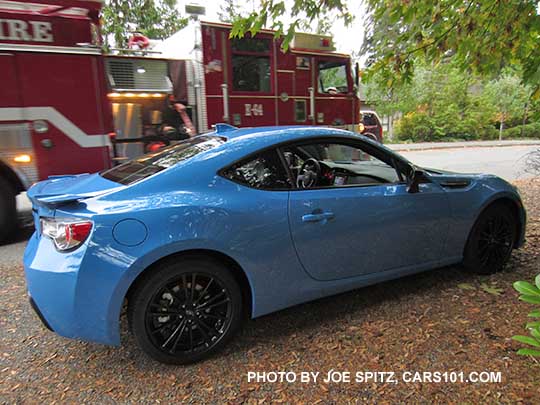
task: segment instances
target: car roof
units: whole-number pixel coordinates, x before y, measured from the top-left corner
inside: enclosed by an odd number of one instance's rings
[[[258,143],[262,146],[280,143],[299,139],[312,137],[331,136],[358,137],[358,135],[346,130],[335,128],[311,126],[273,126],[259,127],[237,128],[225,124],[218,124],[214,134],[225,138],[229,141],[240,142]]]
[[[224,160],[233,161],[237,159],[251,154],[259,150],[285,143],[297,141],[312,138],[319,138],[323,137],[360,140],[377,148],[386,150],[390,154],[395,155],[395,153],[376,142],[360,134],[357,134],[343,129],[320,126],[274,126],[241,128],[237,128],[227,124],[215,124],[215,131],[204,134],[208,136],[218,136],[226,139],[225,143],[211,150],[202,153],[193,159],[193,161],[204,159],[209,155],[216,157],[220,156]]]

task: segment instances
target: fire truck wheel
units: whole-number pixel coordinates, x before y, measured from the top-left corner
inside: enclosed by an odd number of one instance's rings
[[[12,186],[4,179],[0,178],[0,244],[11,237],[16,227],[17,223],[16,194]]]

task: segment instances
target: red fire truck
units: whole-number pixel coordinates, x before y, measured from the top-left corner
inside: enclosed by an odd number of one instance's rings
[[[169,94],[186,105],[197,132],[204,132],[215,123],[226,122],[236,126],[289,125],[299,124],[330,125],[357,130],[360,117],[354,70],[349,55],[335,53],[331,37],[306,34],[296,35],[289,52],[280,51],[281,39],[275,39],[272,31],[265,30],[253,37],[229,39],[230,25],[204,22],[188,27],[158,46],[164,53],[142,49],[125,56],[106,55],[102,52],[99,20],[102,0],[0,0],[0,163],[0,240],[6,239],[16,225],[16,195],[24,191],[34,182],[55,175],[100,171],[121,160],[144,152],[144,143],[131,141],[159,136],[161,117]]]

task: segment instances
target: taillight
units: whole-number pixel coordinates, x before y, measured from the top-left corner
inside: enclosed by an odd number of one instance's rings
[[[41,229],[41,234],[52,239],[58,251],[62,251],[73,250],[83,243],[87,238],[91,231],[93,224],[91,221],[78,219],[79,218],[55,218],[43,217],[40,219]]]
[[[379,139],[382,144],[383,138],[383,128],[381,124],[379,127]]]

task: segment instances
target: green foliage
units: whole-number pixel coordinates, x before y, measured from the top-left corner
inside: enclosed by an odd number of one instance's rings
[[[495,126],[519,126],[520,130],[513,128],[504,130],[502,138],[520,138],[523,125],[523,137],[536,137],[537,125],[527,123],[532,119],[540,119],[538,112],[540,104],[530,100],[530,87],[521,84],[518,71],[506,69],[500,77],[490,80],[468,73],[463,73],[454,61],[450,60],[434,65],[419,60],[415,62],[414,74],[409,82],[394,83],[393,88],[388,88],[383,74],[379,72],[370,76],[370,81],[365,85],[367,102],[375,105],[381,115],[393,115],[397,113],[402,115],[395,125],[395,133],[401,141],[448,141],[452,140],[495,139],[500,135]]]
[[[325,33],[329,31],[330,27],[327,21],[330,14],[341,20],[347,25],[351,23],[353,18],[346,5],[346,1],[342,0],[295,0],[291,1],[279,0],[261,0],[260,8],[246,16],[239,16],[234,19],[230,37],[242,37],[249,31],[253,36],[263,28],[269,28],[276,31],[276,37],[283,37],[283,41],[282,46],[283,50],[287,50],[293,38],[295,32],[310,27],[317,22],[317,33]],[[284,24],[284,15],[290,16],[290,22],[288,25]]]
[[[126,48],[129,38],[134,32],[138,32],[150,38],[157,39],[163,39],[169,37],[180,29],[187,25],[187,18],[181,16],[176,9],[176,0],[108,0],[102,12],[103,22],[103,32],[106,43],[104,47],[109,48],[108,36],[113,36],[115,48]]]
[[[471,71],[485,75],[496,74],[505,66],[518,65],[523,67],[522,75],[525,82],[540,83],[540,50],[537,45],[537,39],[540,34],[540,18],[536,10],[538,1],[528,0],[487,1],[473,0],[443,0],[435,2],[428,0],[405,1],[401,0],[366,0],[372,13],[369,25],[368,39],[364,46],[364,52],[371,56],[373,70],[381,72],[389,81],[409,81],[414,70],[415,58],[421,56],[431,63],[438,63],[450,55],[458,67],[463,71]]]
[[[520,335],[511,337],[515,340],[533,347],[534,348],[523,348],[518,350],[518,354],[523,355],[528,355],[540,357],[540,320],[526,323],[526,328],[529,332],[530,336],[526,336]],[[529,303],[540,305],[540,274],[535,277],[535,285],[525,281],[518,281],[513,284],[514,288],[520,293],[519,300]],[[536,309],[527,315],[532,318],[540,318],[540,309]]]
[[[382,75],[375,75],[366,87],[367,102],[376,104],[379,112],[385,115],[390,115],[398,112],[404,115],[396,124],[395,131],[399,139],[405,141],[446,141],[452,139],[490,139],[496,135],[491,118],[494,114],[491,108],[481,101],[476,91],[471,91],[481,87],[481,81],[471,75],[464,75],[453,63],[442,63],[436,66],[430,66],[424,63],[417,63],[414,77],[410,83],[403,83],[391,89],[387,88]]]
[[[540,139],[540,122],[531,122],[533,123],[526,124],[522,126],[520,125],[510,128],[503,130],[503,139],[510,139],[527,138]]]
[[[501,134],[506,123],[512,119],[519,118],[523,115],[531,93],[529,87],[522,85],[520,80],[515,71],[506,69],[500,77],[494,80],[489,81],[485,86],[482,93],[482,101],[488,107],[492,109],[495,113],[494,119],[499,122],[499,126]]]

